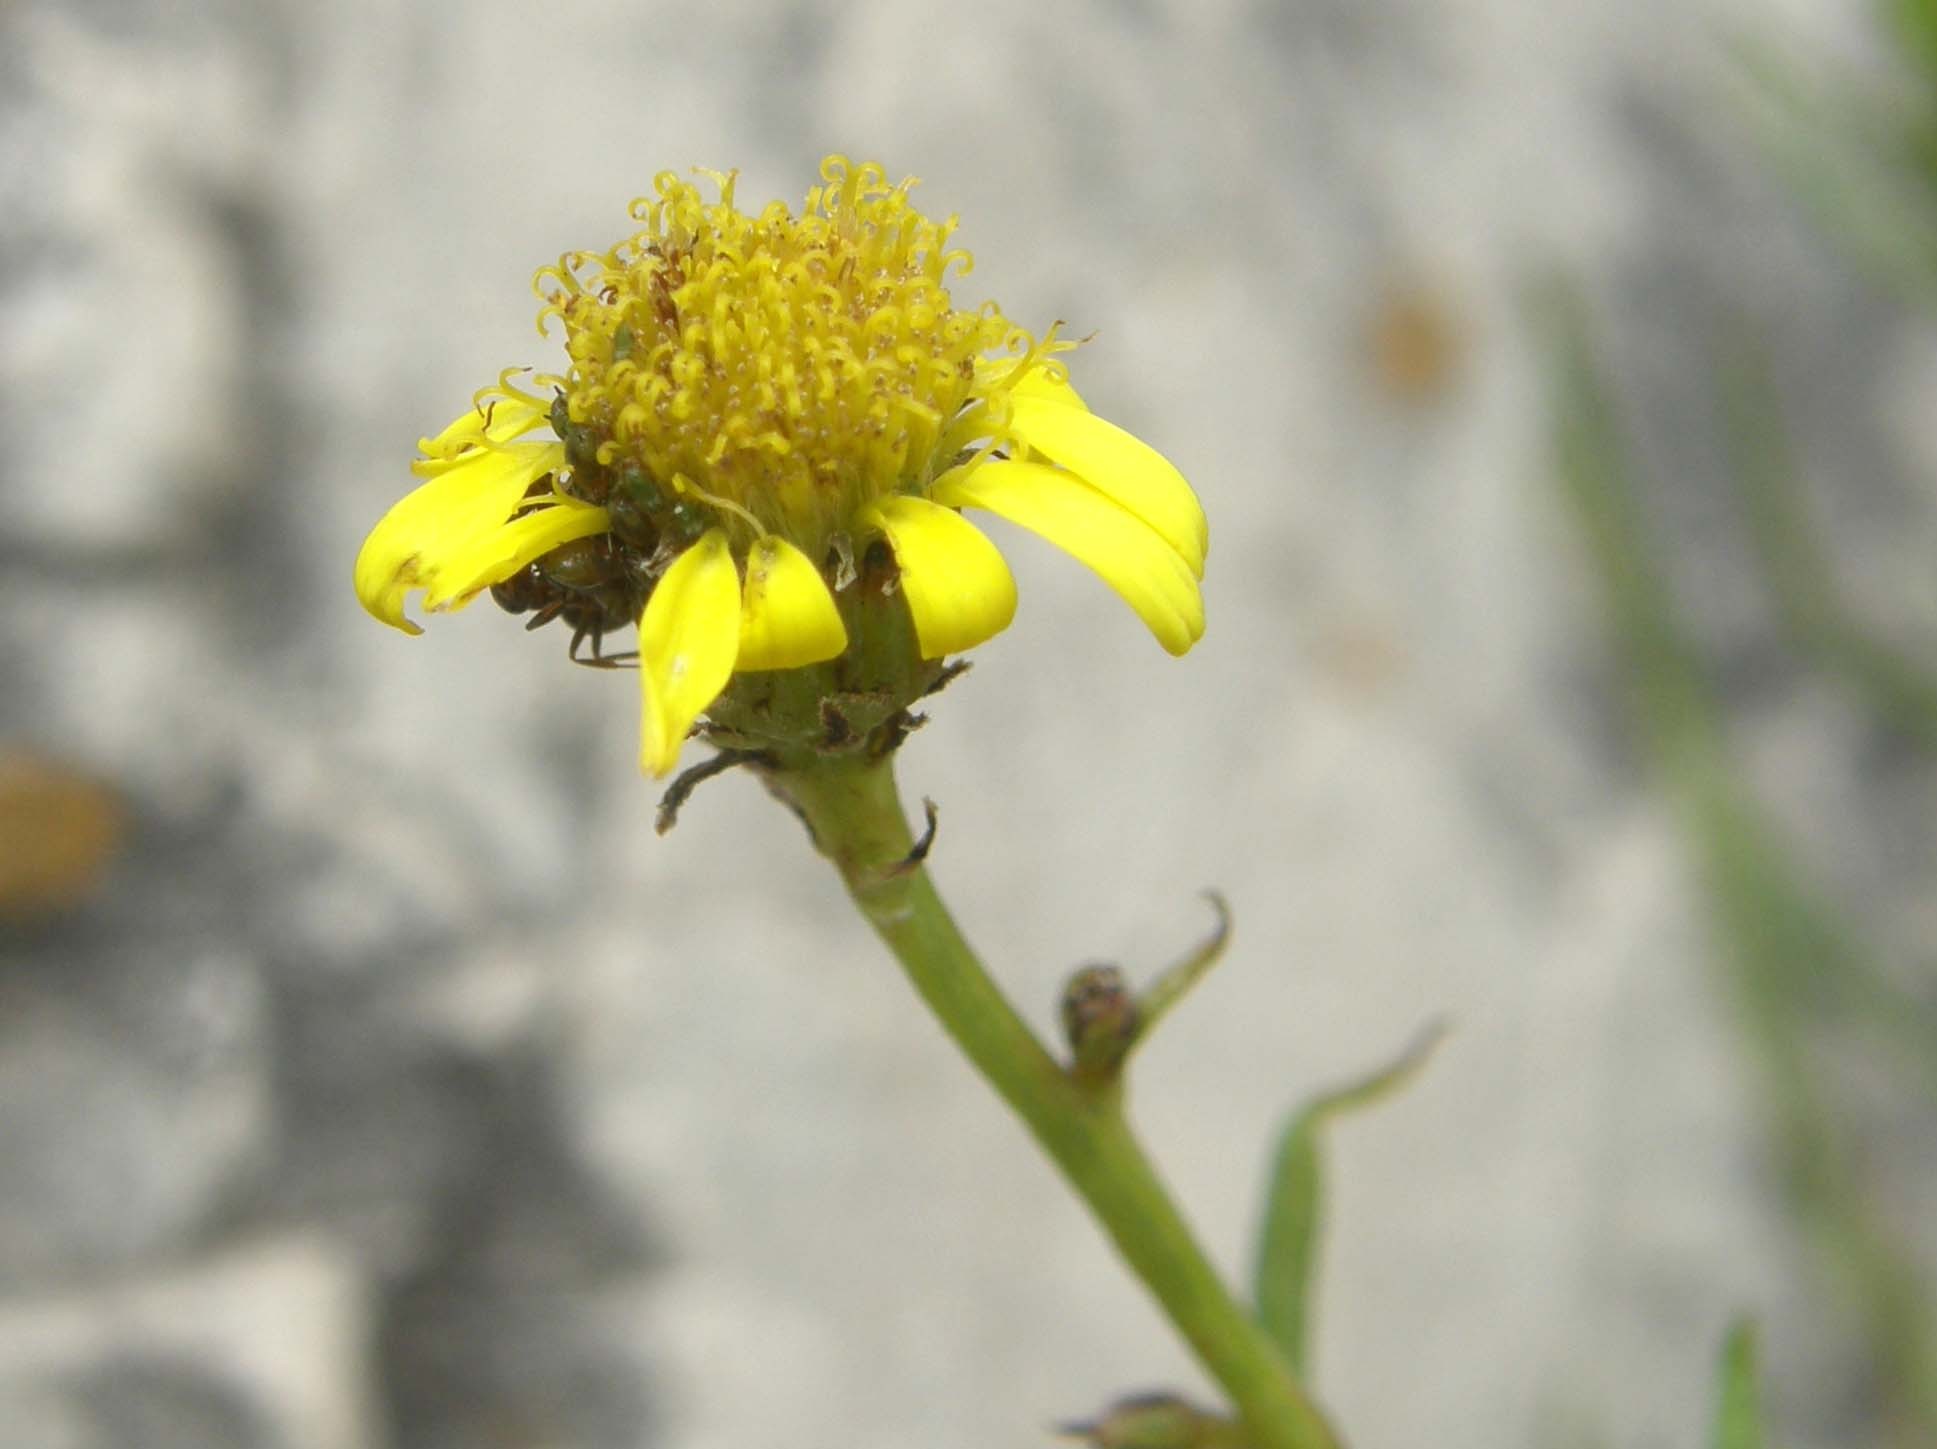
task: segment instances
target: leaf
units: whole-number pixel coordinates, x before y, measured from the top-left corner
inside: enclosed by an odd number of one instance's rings
[[[1923,72],[1926,81],[1937,77],[1937,0],[1884,0],[1884,15],[1908,62]]]
[[[1204,894],[1217,916],[1217,923],[1211,934],[1187,955],[1168,969],[1139,996],[1136,1044],[1146,1039],[1158,1022],[1188,994],[1220,959],[1229,942],[1232,929],[1232,917],[1229,905],[1219,892],[1208,891]]]
[[[1765,1449],[1766,1443],[1759,1395],[1758,1336],[1753,1322],[1743,1318],[1732,1326],[1724,1342],[1719,1365],[1718,1395],[1710,1449]]]
[[[1278,1144],[1259,1241],[1254,1280],[1254,1298],[1260,1322],[1285,1355],[1296,1376],[1306,1376],[1308,1325],[1318,1238],[1323,1209],[1322,1128],[1334,1117],[1377,1103],[1399,1090],[1421,1069],[1445,1035],[1445,1025],[1434,1022],[1392,1062],[1371,1075],[1312,1100],[1290,1117]]]

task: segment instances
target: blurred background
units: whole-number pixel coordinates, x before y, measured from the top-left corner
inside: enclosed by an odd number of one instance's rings
[[[7,1449],[558,1449],[1025,1445],[1131,1389],[1210,1390],[1047,1166],[942,1040],[785,813],[738,776],[703,787],[665,840],[636,767],[633,679],[568,666],[559,629],[528,635],[484,604],[408,640],[360,613],[348,577],[361,536],[408,484],[412,449],[506,365],[555,365],[531,325],[535,266],[629,233],[624,207],[662,168],[740,167],[743,201],[799,200],[829,150],[914,173],[978,259],[956,295],[1096,339],[1074,361],[1085,394],[1180,463],[1213,519],[1207,640],[1173,663],[1100,583],[1024,535],[1005,533],[1024,604],[901,756],[905,792],[942,805],[935,873],[1013,996],[1046,1031],[1066,972],[1108,958],[1144,980],[1208,929],[1201,887],[1224,890],[1238,921],[1231,955],[1140,1060],[1134,1111],[1219,1264],[1244,1274],[1272,1135],[1293,1103],[1380,1062],[1436,1015],[1455,1033],[1405,1095],[1334,1129],[1316,1383],[1356,1446],[1695,1446],[1725,1325],[1757,1317],[1779,1440],[1797,1447],[1937,1444],[1928,1289],[1937,1249],[1937,326],[1937,25],[1923,0],[990,0],[980,4],[10,0],[0,10],[0,1443]]]

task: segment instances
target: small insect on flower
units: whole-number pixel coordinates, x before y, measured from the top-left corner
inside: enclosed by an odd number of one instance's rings
[[[567,653],[572,662],[595,667],[616,667],[637,658],[636,653],[609,655],[602,650],[604,635],[631,627],[649,590],[610,535],[597,535],[560,546],[510,577],[490,586],[491,599],[504,611],[514,614],[532,613],[525,628],[532,631],[560,618],[573,630]],[[579,649],[590,639],[590,657],[580,658]]]
[[[461,607],[487,588],[506,610],[570,626],[572,659],[607,666],[606,635],[637,624],[644,768],[668,773],[690,728],[707,713],[745,735],[797,738],[788,708],[818,720],[815,694],[764,679],[810,669],[817,689],[905,706],[932,684],[944,659],[1005,629],[1015,613],[1015,584],[999,551],[962,511],[990,511],[1034,532],[1089,566],[1132,607],[1167,651],[1184,654],[1203,634],[1204,513],[1180,473],[1154,449],[1093,413],[1070,384],[1056,328],[1035,339],[991,304],[957,309],[946,284],[971,258],[948,245],[956,221],[932,222],[909,203],[912,178],[890,185],[882,168],[829,157],[798,216],[777,202],[749,215],[734,204],[735,173],[708,173],[719,199],[668,172],[631,211],[643,228],[606,251],[569,253],[537,274],[540,330],[562,323],[567,365],[523,388],[504,375],[438,436],[421,441],[420,486],[394,506],[367,539],[355,566],[358,597],[376,618],[416,634],[403,603],[416,590],[430,613]],[[892,565],[885,589],[854,563],[878,552]]]

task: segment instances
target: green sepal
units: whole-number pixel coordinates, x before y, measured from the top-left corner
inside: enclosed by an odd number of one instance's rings
[[[882,758],[919,722],[909,707],[953,676],[943,660],[922,658],[909,610],[897,584],[892,560],[883,549],[869,552],[855,578],[833,592],[850,644],[839,658],[798,668],[737,673],[707,711],[710,742],[729,750],[765,757],[781,769],[815,768],[831,761]]]

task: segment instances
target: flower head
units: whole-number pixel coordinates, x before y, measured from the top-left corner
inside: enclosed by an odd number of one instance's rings
[[[689,728],[706,712],[745,730],[748,699],[722,698],[737,677],[834,665],[828,689],[861,698],[920,693],[942,657],[988,640],[1012,620],[1015,584],[998,550],[961,510],[991,511],[1037,533],[1091,567],[1136,611],[1166,650],[1181,655],[1201,636],[1206,520],[1182,475],[1151,447],[1090,412],[1069,382],[1055,328],[1038,341],[991,305],[958,310],[946,284],[971,258],[948,245],[955,221],[933,222],[910,205],[911,178],[890,186],[881,168],[830,156],[798,216],[777,202],[752,215],[734,205],[735,173],[710,173],[718,200],[669,172],[631,210],[643,228],[605,253],[570,253],[537,274],[540,331],[561,322],[569,363],[530,392],[504,375],[437,437],[423,440],[414,470],[425,480],[376,525],[355,564],[357,595],[375,617],[414,634],[403,601],[419,589],[429,612],[459,608],[487,588],[504,608],[572,626],[574,658],[587,639],[599,664],[604,634],[636,622],[643,708],[642,763],[654,775],[670,771]],[[926,668],[899,667],[896,649]]]

